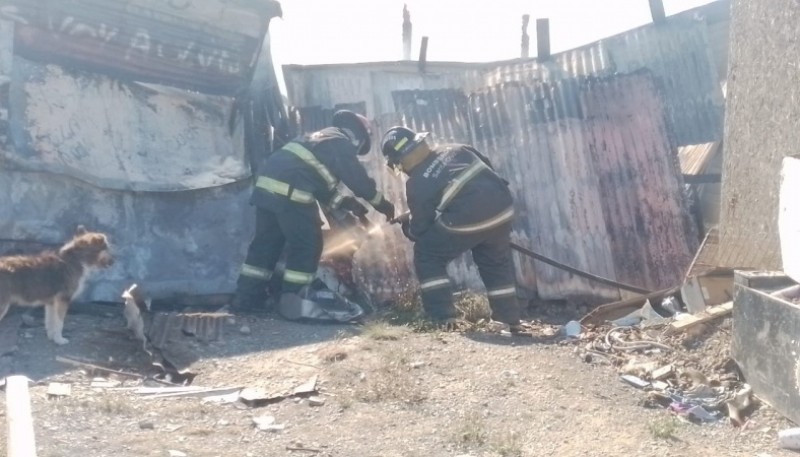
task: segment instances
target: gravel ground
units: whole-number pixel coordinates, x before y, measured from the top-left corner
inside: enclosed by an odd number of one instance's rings
[[[516,338],[477,332],[459,333],[417,332],[380,323],[360,327],[299,325],[266,318],[241,318],[227,329],[224,341],[197,346],[203,353],[193,385],[211,387],[254,387],[283,392],[317,376],[319,398],[288,398],[266,406],[250,408],[238,402],[219,403],[200,398],[150,398],[126,387],[138,387],[141,381],[129,379],[114,389],[89,387],[96,374],[55,362],[56,355],[93,360],[111,367],[142,367],[146,359],[120,330],[124,323],[118,312],[70,314],[65,331],[72,343],[62,348],[46,342],[41,324],[21,330],[18,352],[0,359],[0,375],[22,372],[39,382],[31,388],[39,456],[235,456],[288,455],[409,457],[414,456],[701,456],[795,456],[776,447],[776,432],[790,425],[765,406],[755,412],[743,429],[726,424],[696,425],[683,422],[663,409],[647,407],[646,394],[621,382],[613,366],[585,363],[576,353],[576,346],[555,342],[551,325],[536,326],[534,338]],[[47,383],[55,381],[72,383],[71,396],[48,398]],[[273,421],[279,430],[261,431],[254,426],[254,420]],[[715,338],[705,338],[717,346],[730,336],[718,331]],[[243,324],[250,328],[249,334],[238,333]],[[0,426],[5,428],[6,413],[2,412]],[[0,449],[5,447],[5,436],[0,436]]]

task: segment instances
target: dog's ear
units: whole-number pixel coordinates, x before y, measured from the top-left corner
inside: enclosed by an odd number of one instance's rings
[[[86,228],[82,225],[79,225],[76,230],[76,235],[78,235],[78,236],[86,234],[87,232]]]

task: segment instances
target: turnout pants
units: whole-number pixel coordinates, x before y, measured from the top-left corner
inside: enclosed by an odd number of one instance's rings
[[[245,262],[242,267],[237,286],[240,292],[244,289],[256,290],[253,294],[261,293],[266,300],[266,287],[285,249],[286,255],[286,266],[283,275],[281,292],[298,292],[305,286],[311,283],[315,276],[323,246],[321,226],[317,205],[288,203],[278,211],[260,208],[256,208],[256,225],[254,237],[249,247]]]
[[[457,234],[448,232],[437,224],[432,227],[414,243],[414,265],[420,285],[423,304],[426,313],[436,321],[456,317],[457,311],[453,305],[452,288],[446,269],[449,263],[464,252],[471,251],[473,259],[478,268],[482,280],[486,288],[493,319],[502,322],[513,325],[518,324],[520,320],[520,309],[516,297],[515,276],[510,246],[511,222],[487,231],[471,234]]]

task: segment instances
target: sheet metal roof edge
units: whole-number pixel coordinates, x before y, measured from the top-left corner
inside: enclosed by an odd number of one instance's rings
[[[309,64],[283,64],[282,69],[293,71],[343,68],[395,66],[399,69],[414,72],[418,72],[418,60],[395,60],[345,63]],[[528,58],[516,58],[482,62],[444,61],[426,61],[427,73],[435,67],[478,69],[490,70],[497,66],[502,65],[536,62],[540,59],[534,57]],[[727,4],[728,12],[730,8],[730,0],[717,0],[667,17],[667,23],[678,20],[683,21],[694,18],[696,14],[707,11],[714,13],[709,16],[715,20],[710,20],[709,23],[722,22],[725,15],[717,10]],[[602,42],[616,38],[648,28],[659,26],[651,22],[622,32],[604,37],[589,43],[552,54],[551,59],[555,59],[564,54],[588,49]]]

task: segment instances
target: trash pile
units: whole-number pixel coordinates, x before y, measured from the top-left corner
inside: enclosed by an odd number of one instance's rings
[[[723,318],[731,312],[730,303],[708,308],[704,313],[693,315],[682,313],[672,297],[666,297],[657,312],[648,299],[642,307],[623,317],[598,325],[583,325],[579,333],[574,330],[574,321],[564,327],[564,334],[577,345],[575,352],[585,363],[606,363],[616,368],[622,381],[647,393],[644,407],[662,407],[693,423],[712,423],[728,419],[733,426],[742,427],[758,404],[750,386],[744,382],[735,363],[730,356],[730,334],[732,318]]]

